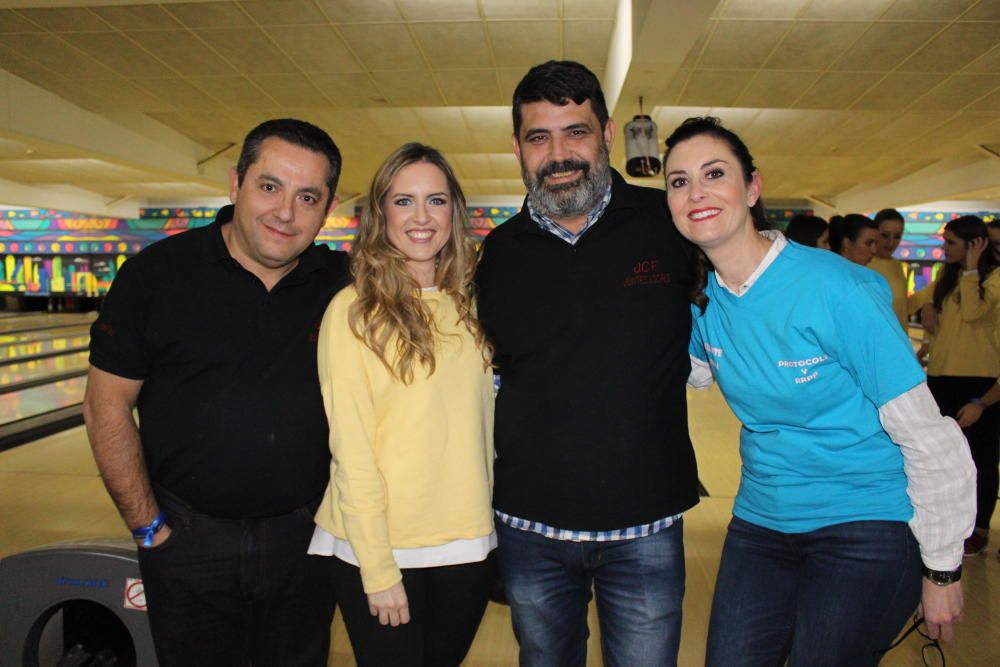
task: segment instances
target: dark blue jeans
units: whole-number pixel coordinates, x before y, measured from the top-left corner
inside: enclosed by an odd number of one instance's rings
[[[244,667],[325,667],[328,661],[330,630],[335,604],[331,559],[306,553],[314,528],[312,508],[304,507],[289,514],[259,519],[221,519],[198,513],[177,498],[157,490],[157,497],[172,532],[165,543],[152,549],[139,548],[139,563],[146,594],[151,628],[160,667]]]
[[[922,566],[918,546],[906,523],[890,521],[862,521],[840,524],[801,534],[786,534],[760,527],[734,517],[730,524],[717,579],[708,638],[707,667],[767,666],[781,667],[787,658],[791,667],[861,667],[879,663],[873,652],[888,646],[916,609],[921,593]]]
[[[649,537],[609,542],[566,542],[509,527],[498,521],[498,564],[512,612],[514,631],[520,647],[521,667],[581,667],[586,664],[587,611],[592,585],[596,595],[604,662],[607,667],[657,667],[677,664],[685,577],[683,545],[683,524],[680,520],[672,526]]]

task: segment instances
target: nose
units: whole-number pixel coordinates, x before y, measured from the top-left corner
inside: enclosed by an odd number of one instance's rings
[[[415,201],[413,212],[413,220],[418,224],[424,224],[428,223],[430,218],[428,210],[427,202],[422,200]]]
[[[280,197],[274,212],[276,218],[282,222],[291,222],[294,218],[294,211],[295,193],[289,192]]]
[[[700,201],[705,197],[705,193],[701,183],[697,178],[690,180],[689,191],[689,196],[694,201]]]
[[[550,144],[550,159],[553,161],[561,161],[567,159],[571,154],[563,137],[557,135],[552,137]]]

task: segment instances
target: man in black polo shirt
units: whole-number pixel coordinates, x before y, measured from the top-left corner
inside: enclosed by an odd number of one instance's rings
[[[597,78],[578,62],[549,62],[529,70],[513,97],[514,147],[528,192],[523,210],[487,236],[477,277],[479,316],[496,348],[494,359],[502,379],[495,419],[495,504],[499,542],[498,561],[512,611],[522,666],[583,665],[586,659],[587,607],[593,585],[597,598],[604,660],[610,665],[676,665],[679,642],[684,573],[681,513],[697,503],[697,473],[687,426],[685,385],[689,370],[690,307],[686,292],[689,258],[687,247],[668,218],[663,191],[630,186],[608,164],[614,131]]]
[[[268,120],[249,133],[230,179],[231,206],[224,207],[213,224],[156,243],[123,265],[92,328],[89,380],[84,405],[88,436],[106,486],[136,540],[155,645],[161,667],[206,665],[326,665],[335,599],[326,558],[306,555],[314,527],[312,517],[327,484],[329,471],[328,432],[316,369],[316,334],[328,300],[349,281],[346,255],[313,243],[332,205],[342,158],[326,132],[300,120]],[[139,427],[132,417],[133,406],[138,408]]]

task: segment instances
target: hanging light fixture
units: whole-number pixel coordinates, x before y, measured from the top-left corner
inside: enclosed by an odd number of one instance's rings
[[[639,101],[640,113],[624,126],[627,159],[626,168],[628,175],[635,177],[652,177],[658,175],[661,170],[661,162],[659,158],[659,151],[657,127],[650,116],[644,114],[642,107],[643,99],[640,95]]]

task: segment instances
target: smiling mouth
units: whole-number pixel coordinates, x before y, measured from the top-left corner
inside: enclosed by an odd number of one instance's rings
[[[688,214],[689,219],[696,221],[700,221],[716,217],[721,213],[721,209],[715,208],[709,208],[705,209],[699,209]]]
[[[429,241],[434,236],[435,232],[432,230],[411,230],[406,232],[406,236],[412,241],[419,243],[424,243]]]
[[[270,225],[264,224],[265,229],[271,234],[280,238],[285,239],[291,238],[295,236],[294,234],[286,232],[279,228]]]

